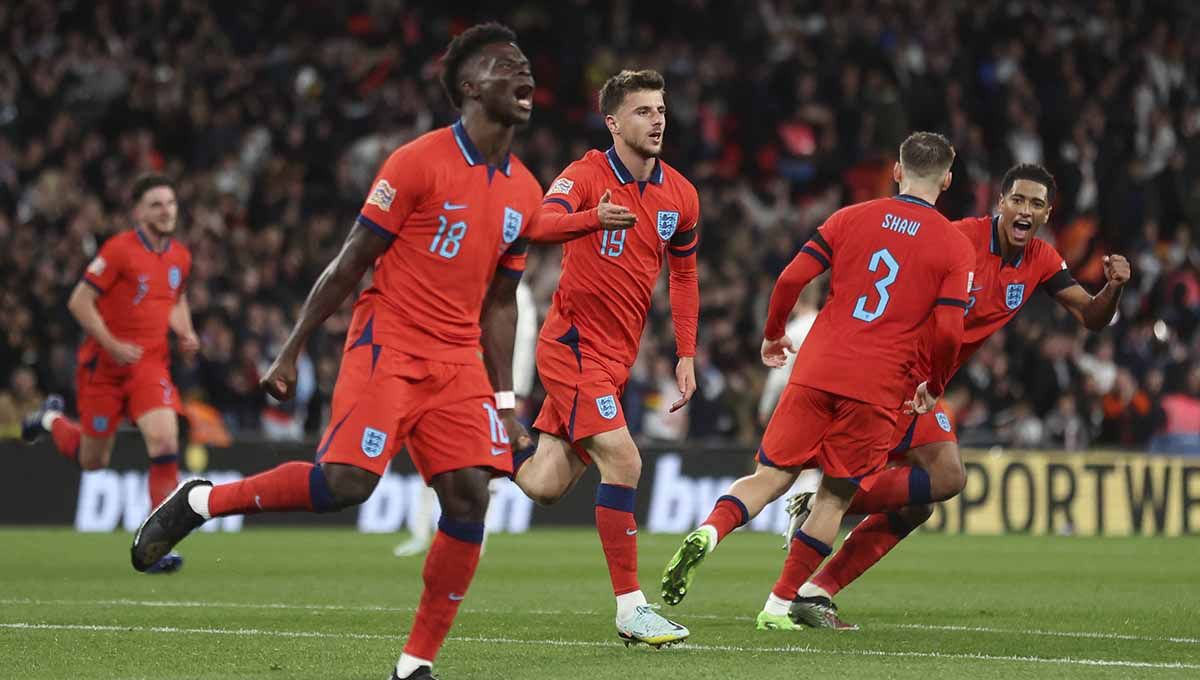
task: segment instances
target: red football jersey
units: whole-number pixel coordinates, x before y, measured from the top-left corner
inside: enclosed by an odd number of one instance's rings
[[[96,257],[86,269],[83,280],[98,291],[97,308],[108,329],[117,339],[143,347],[142,361],[153,360],[165,361],[169,357],[168,326],[170,312],[185,289],[185,283],[190,272],[191,256],[187,248],[173,239],[166,239],[158,251],[154,250],[139,229],[135,228],[112,237],[104,243]],[[81,347],[78,356],[81,364],[92,361],[98,354],[107,357],[95,339],[88,335]]]
[[[799,256],[826,260],[832,270],[831,290],[828,298],[799,352],[789,381],[868,403],[897,408],[909,396],[910,376],[922,352],[920,344],[936,304],[965,306],[974,257],[968,239],[929,203],[907,195],[859,203],[837,211],[819,229],[813,240],[824,252],[806,247]]]
[[[498,267],[518,279],[524,269],[526,242],[520,238],[541,198],[541,186],[520,160],[511,154],[501,166],[491,166],[473,144],[460,120],[450,127],[434,130],[397,149],[385,162],[361,210],[357,222],[393,243],[376,261],[372,284],[357,300],[346,343],[365,342],[394,347],[414,356],[451,363],[474,363],[480,359],[480,318],[483,299]]]
[[[561,278],[540,336],[550,341],[563,335],[573,323],[577,328],[581,345],[603,352],[604,357],[631,366],[636,358],[653,292],[666,252],[672,272],[673,301],[678,290],[680,306],[673,309],[678,355],[691,356],[695,352],[696,312],[691,309],[691,295],[698,297],[694,272],[698,238],[699,200],[695,188],[682,174],[658,159],[648,182],[637,182],[619,158],[614,147],[605,152],[592,150],[566,168],[552,184],[540,209],[573,212],[595,208],[606,190],[612,190],[611,202],[628,208],[638,216],[635,226],[625,231],[599,231],[564,243]]]
[[[1076,283],[1062,257],[1051,244],[1039,238],[1032,239],[1023,251],[1010,261],[1003,261],[1000,251],[997,217],[979,217],[959,220],[951,223],[968,238],[972,246],[974,261],[974,282],[968,296],[963,339],[955,370],[967,361],[991,335],[1008,323],[1039,287],[1052,296]],[[928,363],[919,366],[916,376],[927,375]]]

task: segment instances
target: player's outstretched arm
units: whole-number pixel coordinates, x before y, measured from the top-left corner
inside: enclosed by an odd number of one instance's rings
[[[1111,322],[1116,312],[1123,288],[1131,277],[1131,266],[1125,257],[1116,254],[1104,257],[1104,269],[1106,283],[1102,290],[1095,296],[1090,295],[1083,287],[1077,284],[1067,287],[1055,294],[1056,300],[1087,328],[1092,331],[1102,330]]]
[[[531,241],[542,243],[561,243],[600,230],[612,231],[628,229],[636,224],[636,215],[626,207],[611,202],[611,190],[606,190],[595,208],[572,213],[564,201],[547,201],[539,207],[522,236]]]
[[[391,241],[356,222],[352,228],[341,250],[324,270],[306,298],[299,317],[278,356],[260,383],[263,389],[276,398],[285,401],[293,396],[296,380],[296,363],[310,336],[327,318],[335,312],[354,289],[372,263],[390,246]]]
[[[513,390],[512,370],[514,348],[518,316],[517,293],[520,279],[498,269],[493,279],[484,301],[480,322],[484,363],[495,393],[511,395]],[[524,449],[532,443],[530,435],[517,418],[514,404],[502,403],[498,400],[497,406],[501,420],[504,424],[514,451]]]
[[[87,334],[93,337],[112,358],[120,364],[125,365],[134,363],[140,359],[143,349],[135,344],[122,341],[113,336],[100,314],[96,302],[100,292],[85,280],[77,284],[68,301],[68,309],[78,321]]]

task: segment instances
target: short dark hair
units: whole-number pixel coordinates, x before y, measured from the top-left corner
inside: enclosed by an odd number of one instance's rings
[[[629,93],[646,90],[661,91],[665,89],[665,82],[663,76],[656,71],[647,69],[638,71],[624,70],[609,78],[600,89],[599,98],[599,110],[604,115],[614,115]]]
[[[905,139],[900,147],[900,161],[905,170],[918,177],[931,178],[943,174],[951,167],[956,153],[948,138],[938,133],[930,132],[914,132]]]
[[[1056,181],[1054,177],[1046,168],[1039,164],[1027,163],[1022,163],[1014,166],[1007,171],[1003,177],[1001,185],[1001,195],[1008,195],[1017,180],[1028,180],[1045,186],[1047,190],[1047,204],[1053,205],[1057,189]]]
[[[441,82],[454,108],[461,109],[463,102],[463,95],[458,85],[460,72],[463,64],[483,47],[496,43],[515,43],[517,39],[516,33],[508,27],[497,22],[488,22],[470,27],[451,40],[442,59]]]
[[[130,192],[131,204],[137,204],[144,196],[148,192],[153,189],[161,187],[167,187],[175,191],[175,185],[173,181],[165,175],[157,173],[146,173],[136,178],[132,185]]]

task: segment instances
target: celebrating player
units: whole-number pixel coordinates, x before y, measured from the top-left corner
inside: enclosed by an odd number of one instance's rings
[[[663,572],[662,595],[667,604],[678,604],[687,593],[699,565],[727,534],[750,519],[791,486],[801,469],[816,465],[824,475],[803,525],[793,534],[784,568],[755,624],[759,629],[796,628],[789,613],[799,588],[829,554],[841,520],[855,494],[869,492],[886,462],[889,444],[914,367],[925,368],[909,408],[921,413],[931,408],[943,390],[960,347],[973,261],[970,242],[932,206],[951,181],[952,145],[940,134],[917,132],[903,142],[893,173],[901,194],[844,208],[832,214],[783,272],[772,295],[762,349],[764,364],[781,367],[792,344],[784,332],[785,321],[803,287],[827,268],[832,270],[831,291],[796,359],[789,384],[771,418],[758,451],[756,472],[733,483],[702,526],[688,535]],[[922,348],[920,341],[929,327],[929,344]]]
[[[1102,330],[1113,320],[1123,288],[1132,274],[1125,257],[1115,254],[1104,257],[1105,287],[1093,297],[1072,278],[1062,257],[1049,243],[1035,236],[1050,216],[1056,190],[1054,177],[1040,165],[1023,164],[1012,167],[1002,180],[996,216],[963,219],[953,223],[972,242],[976,276],[968,301],[963,344],[950,375],[969,359],[990,336],[1010,321],[1038,287],[1053,297],[1090,331]],[[839,617],[831,599],[889,552],[896,544],[931,517],[934,503],[950,499],[961,491],[966,481],[952,420],[939,403],[931,413],[901,418],[894,433],[889,459],[895,465],[877,474],[872,487],[856,495],[847,512],[866,515],[829,562],[800,589],[797,608],[798,621],[816,627],[848,627]],[[789,505],[795,524],[805,521],[812,501],[811,494],[798,494]]]
[[[537,344],[537,367],[548,396],[533,427],[542,432],[535,452],[522,451],[525,434],[517,443],[515,482],[538,503],[553,504],[572,487],[594,459],[602,477],[596,496],[595,519],[616,599],[616,628],[624,641],[659,646],[685,640],[689,630],[660,616],[649,606],[637,580],[637,526],[633,515],[641,465],[640,454],[626,426],[619,400],[634,362],[665,251],[670,268],[669,287],[678,358],[676,374],[680,396],[671,411],[681,409],[695,392],[694,358],[699,302],[696,268],[698,196],[691,182],[659,159],[666,125],[663,76],[653,71],[623,71],[609,79],[600,91],[599,105],[614,143],[606,152],[592,150],[566,168],[549,189],[534,220],[554,224],[581,220],[581,214],[606,226],[630,226],[627,231],[604,232],[565,244],[561,279]]]
[[[385,162],[342,249],[316,282],[286,343],[262,381],[262,388],[283,401],[294,395],[297,358],[312,332],[337,309],[374,262],[373,283],[357,300],[332,401],[331,419],[317,452],[317,464],[293,461],[239,482],[215,486],[200,479],[183,484],[147,518],[135,536],[131,550],[133,566],[141,571],[210,517],[280,511],[329,512],[367,500],[392,458],[406,445],[418,471],[438,495],[443,512],[424,567],[424,588],[407,643],[391,677],[426,679],[477,567],[491,476],[511,472],[511,452],[481,353],[481,313],[497,282],[516,282],[524,268],[525,239],[555,241],[601,226],[595,222],[573,233],[569,224],[540,230],[529,222],[542,194],[534,176],[509,152],[515,127],[531,118],[534,86],[530,65],[509,28],[493,23],[474,26],[452,40],[443,59],[443,86],[463,117],[450,127],[433,131],[397,149]]]
[[[22,431],[23,440],[33,443],[43,432],[49,432],[60,455],[76,462],[82,470],[95,470],[108,466],[121,418],[128,417],[142,433],[150,457],[149,488],[151,507],[157,506],[178,485],[178,421],[182,403],[170,377],[168,330],[175,332],[182,352],[194,353],[199,346],[188,306],[185,284],[192,264],[189,249],[173,239],[178,211],[173,183],[165,176],[150,174],[136,179],[131,190],[135,227],[106,241],[69,298],[68,307],[87,334],[78,352],[77,386],[79,423],[63,415],[64,401],[59,395],[49,395],[41,410],[26,417]],[[182,557],[167,553],[145,566],[148,573],[171,573],[182,567]]]

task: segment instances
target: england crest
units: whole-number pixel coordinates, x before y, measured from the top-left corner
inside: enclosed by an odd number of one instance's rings
[[[93,419],[92,426],[95,431],[101,433],[105,432],[108,428],[108,418],[104,416],[94,416]]]
[[[1008,284],[1006,290],[1006,305],[1008,309],[1015,310],[1019,308],[1023,301],[1025,286],[1024,284]]]
[[[169,285],[172,290],[178,289],[182,281],[181,271],[179,267],[172,265],[168,271],[168,281]]]
[[[611,395],[607,395],[596,399],[596,403],[600,414],[603,418],[610,420],[616,417],[618,409],[615,397]]]
[[[679,214],[677,211],[658,211],[657,216],[657,232],[661,239],[666,240],[671,238],[675,232],[678,224]]]
[[[386,443],[388,435],[374,428],[366,427],[364,430],[361,442],[361,448],[363,453],[370,458],[374,458],[379,456],[383,453]]]
[[[952,428],[951,423],[947,415],[939,412],[935,414],[936,421],[941,429],[946,432],[950,432]]]
[[[511,243],[517,239],[520,234],[523,221],[523,217],[522,213],[511,208],[505,207],[502,236],[505,243]]]

